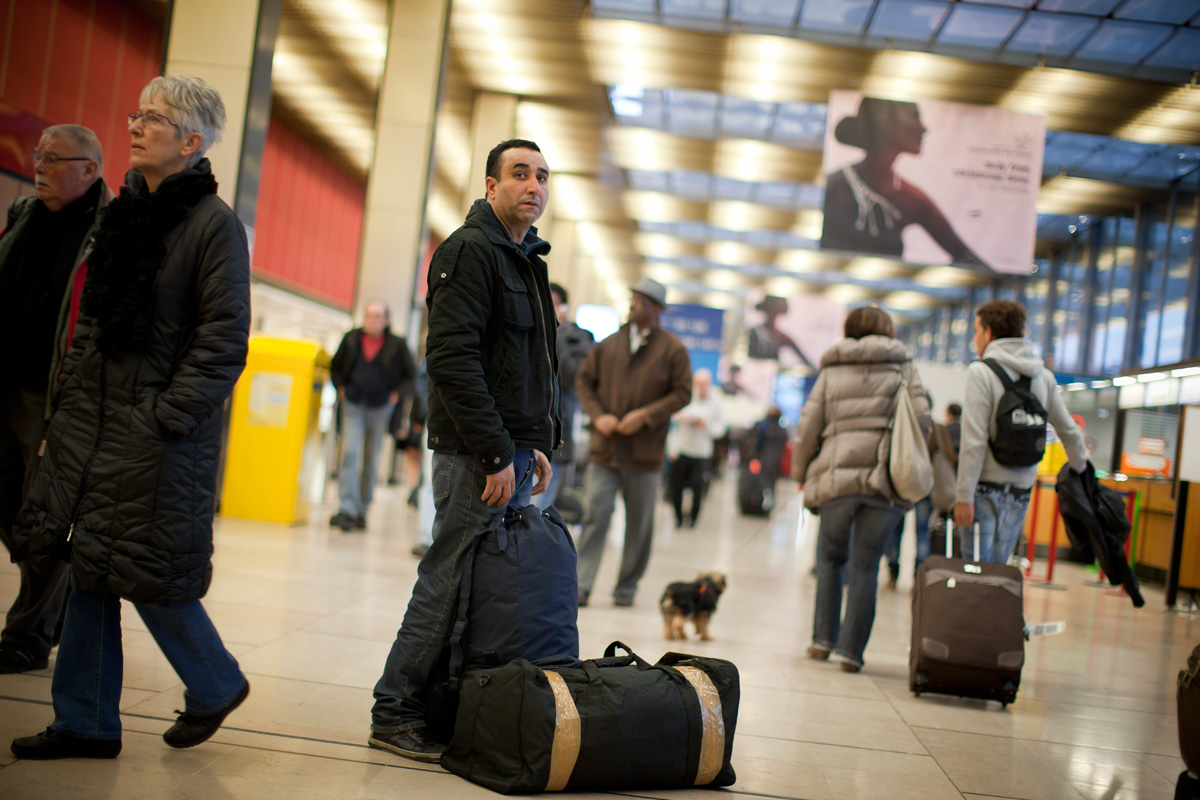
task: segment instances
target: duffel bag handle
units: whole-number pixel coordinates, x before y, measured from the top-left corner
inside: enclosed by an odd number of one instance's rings
[[[604,654],[604,658],[611,658],[617,656],[617,650],[620,649],[633,658],[635,664],[642,670],[650,669],[653,665],[648,662],[639,656],[627,645],[618,640],[609,644],[606,648]]]

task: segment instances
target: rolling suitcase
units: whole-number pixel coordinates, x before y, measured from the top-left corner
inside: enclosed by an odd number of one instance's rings
[[[910,688],[916,696],[926,692],[999,701],[1004,706],[1016,699],[1024,659],[1025,627],[1023,615],[1023,580],[1019,569],[1003,564],[986,563],[932,555],[919,566],[913,596],[913,615],[910,657]],[[979,528],[975,527],[975,550],[978,554]]]

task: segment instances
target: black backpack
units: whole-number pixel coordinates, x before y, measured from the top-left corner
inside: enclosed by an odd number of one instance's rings
[[[988,442],[994,458],[999,464],[1010,467],[1028,467],[1038,464],[1044,456],[1046,441],[1047,410],[1031,391],[1031,376],[1022,376],[1015,382],[1010,379],[1005,369],[994,358],[982,359],[995,373],[1005,389],[997,405],[996,415],[997,429],[995,438]]]

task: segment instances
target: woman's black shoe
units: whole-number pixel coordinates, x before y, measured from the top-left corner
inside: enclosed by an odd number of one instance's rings
[[[78,738],[59,733],[48,727],[45,731],[34,736],[14,739],[11,745],[11,751],[18,759],[35,760],[47,760],[67,758],[79,758],[110,759],[118,756],[122,748],[121,740],[102,740]]]
[[[181,749],[196,746],[206,741],[216,733],[226,717],[242,703],[249,694],[250,687],[248,680],[243,688],[230,704],[223,709],[211,715],[195,715],[180,711],[177,722],[163,734],[163,740],[172,747]]]

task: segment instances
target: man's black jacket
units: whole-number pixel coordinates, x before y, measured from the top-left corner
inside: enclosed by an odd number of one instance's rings
[[[378,356],[381,361],[388,389],[398,393],[402,402],[412,389],[416,373],[413,359],[405,339],[391,333],[389,328],[384,328],[384,342]],[[355,328],[345,335],[332,360],[330,370],[331,380],[336,388],[342,389],[347,386],[356,361],[362,349],[363,328]]]
[[[1099,483],[1090,461],[1083,473],[1077,473],[1067,464],[1061,469],[1056,484],[1061,516],[1073,548],[1086,556],[1094,556],[1112,585],[1122,585],[1136,608],[1144,605],[1138,581],[1125,556],[1124,545],[1131,528],[1125,513],[1124,501],[1117,492]]]
[[[438,452],[464,452],[472,454],[488,475],[508,467],[517,449],[537,449],[548,455],[561,443],[560,395],[555,337],[556,321],[545,262],[540,257],[549,251],[549,244],[538,238],[533,227],[519,246],[513,242],[487,201],[477,199],[463,224],[436,249],[430,265],[428,279],[429,324],[426,354],[430,388],[427,424],[429,447]]]

